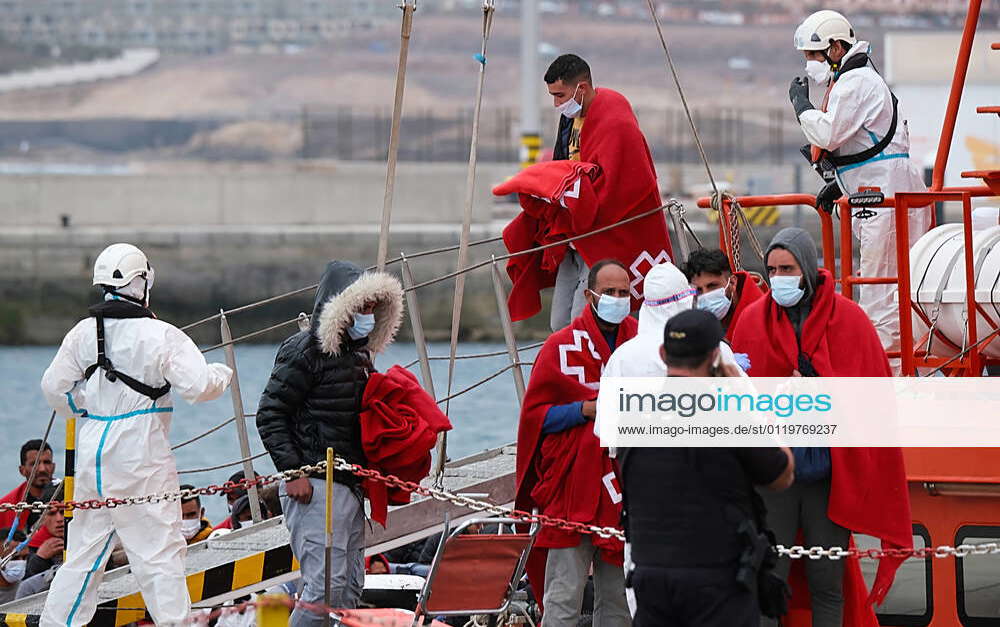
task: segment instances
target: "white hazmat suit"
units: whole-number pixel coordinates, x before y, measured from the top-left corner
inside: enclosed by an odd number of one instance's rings
[[[869,65],[843,73],[830,89],[825,112],[817,109],[804,110],[798,118],[808,143],[839,156],[858,154],[876,145],[890,130],[893,114],[891,91],[881,76]],[[926,191],[921,172],[909,157],[909,136],[906,122],[900,111],[894,137],[883,152],[863,162],[839,167],[837,171],[845,195],[856,193],[862,187],[876,187],[888,198],[899,192],[915,192]],[[876,208],[872,217],[853,219],[851,228],[860,245],[860,264],[858,274],[862,277],[897,276],[895,222],[893,208]],[[895,285],[862,285],[858,302],[872,321],[885,350],[899,350],[899,324]],[[909,246],[930,228],[930,213],[927,208],[911,209],[909,213]],[[841,66],[857,54],[868,54],[869,42],[857,41],[840,62]]]
[[[154,400],[133,390],[120,380],[110,381],[101,368],[85,379],[85,370],[97,361],[96,319],[92,317],[80,321],[65,337],[53,361],[42,377],[41,387],[50,406],[64,416],[74,413],[83,417],[76,448],[75,500],[135,497],[180,489],[169,438],[172,407],[170,392]],[[156,503],[77,511],[68,530],[67,560],[56,572],[41,619],[41,626],[85,626],[94,617],[100,584],[117,534],[128,557],[150,614],[157,624],[184,620],[191,609],[184,568],[186,544],[181,531],[181,512],[178,500]],[[232,372],[226,365],[208,364],[193,341],[175,326],[153,318],[114,318],[105,316],[106,354],[116,370],[154,388],[165,385],[191,403],[219,398],[231,380]],[[145,280],[137,278],[118,292],[125,292]],[[137,293],[144,297],[149,294],[144,285]],[[107,300],[123,300],[109,294]],[[123,301],[122,306],[139,308]]]

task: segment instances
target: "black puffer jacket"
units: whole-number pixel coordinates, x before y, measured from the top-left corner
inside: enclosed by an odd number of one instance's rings
[[[395,278],[383,273],[364,273],[351,262],[333,261],[328,264],[318,289],[310,328],[287,339],[279,348],[274,368],[259,402],[256,421],[260,436],[277,469],[282,471],[325,460],[327,447],[333,447],[337,455],[351,463],[364,464],[359,417],[364,390],[372,364],[372,355],[383,350],[393,339],[402,318],[402,288]],[[367,338],[353,340],[346,334],[355,316],[367,301],[375,301],[375,328]],[[345,473],[335,473],[335,481],[353,486],[359,484],[355,476]]]

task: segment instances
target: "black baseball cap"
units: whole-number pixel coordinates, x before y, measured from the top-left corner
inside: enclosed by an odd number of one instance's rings
[[[724,335],[722,327],[715,315],[704,310],[690,309],[681,312],[668,320],[664,328],[663,347],[666,354],[671,357],[680,358],[696,357],[706,355],[718,346]]]

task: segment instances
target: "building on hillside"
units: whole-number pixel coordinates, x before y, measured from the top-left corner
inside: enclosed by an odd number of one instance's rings
[[[237,47],[261,48],[268,46],[309,45],[335,40],[354,27],[370,25],[375,21],[398,12],[392,3],[366,0],[0,0],[0,36],[12,42],[58,46],[79,45],[121,47],[154,47],[167,51],[210,53]]]

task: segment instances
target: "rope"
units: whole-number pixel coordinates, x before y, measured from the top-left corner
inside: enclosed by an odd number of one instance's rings
[[[648,7],[668,63],[669,68],[686,116],[692,131],[696,146],[705,168],[714,193],[717,197],[719,192],[703,145],[680,82],[679,77],[663,33],[653,0],[647,0]]]
[[[255,331],[238,337],[225,342],[221,342],[201,350],[203,354],[214,350],[228,346],[260,336],[283,327],[298,323],[298,317]]]
[[[231,417],[223,422],[200,434],[190,439],[172,447],[171,450],[176,450],[188,445],[205,437],[215,432],[229,424],[235,421],[235,417]],[[245,414],[244,417],[251,417],[256,414]]]
[[[467,174],[464,214],[458,254],[457,266],[460,270],[467,265],[472,213],[475,196],[475,185],[482,102],[485,81],[487,61],[487,49],[495,11],[495,0],[483,0],[482,10],[483,14],[481,50],[477,59],[480,63],[474,108],[469,160]],[[451,397],[462,307],[464,298],[465,272],[456,276],[450,332],[450,354],[447,389],[448,399]],[[444,413],[449,416],[450,404],[446,399]]]
[[[731,238],[726,242],[736,248],[730,248],[733,252],[734,270],[743,270],[739,254],[739,226],[741,222],[750,232],[751,245],[763,261],[763,253],[753,228],[742,209],[732,196],[720,191],[713,175],[708,157],[698,131],[664,35],[654,4],[654,0],[647,0],[647,4],[668,64],[669,69],[680,99],[700,157],[704,166],[712,188],[712,205],[717,211],[721,210],[723,196],[728,196],[731,200],[731,206],[737,217],[732,226],[733,230]],[[724,239],[730,236],[724,233]]]
[[[492,264],[494,261],[501,261],[524,255],[528,255],[596,235],[669,209],[678,201],[672,200],[666,204],[595,230],[585,233],[528,249],[502,255],[466,266],[453,272],[404,288],[404,292],[410,292],[454,278],[458,276]],[[213,345],[201,351],[203,353],[251,339],[282,327],[297,323],[298,317],[233,339],[228,342],[224,342]],[[254,304],[241,307],[237,310],[245,310],[253,308]],[[314,285],[297,291],[304,291],[318,287]],[[222,315],[217,313],[212,319],[217,319]],[[281,298],[280,294],[271,300]],[[491,240],[481,240],[485,243]]]
[[[248,461],[252,461],[268,455],[267,451],[247,457],[228,463],[210,467],[182,470],[178,471],[178,474],[193,474],[218,470],[242,464]]]
[[[446,403],[455,398],[471,391],[494,379],[504,373],[521,364],[510,364],[464,389],[454,393],[440,400],[436,401],[437,404]]]
[[[456,271],[409,287],[405,291],[420,289],[455,277],[462,274],[490,265],[495,261],[504,261],[518,256],[527,255],[564,245],[611,230],[618,227],[644,218],[670,208],[671,202],[658,207],[589,232],[520,251],[497,256],[465,267]]]
[[[219,320],[222,315],[230,315],[245,312],[275,302],[316,290],[319,284],[314,284],[286,292],[212,315],[199,320],[182,327],[181,330],[187,331],[200,325]],[[422,251],[406,256],[410,259],[457,251],[460,245],[451,245],[443,247]],[[502,235],[469,242],[469,247],[478,246],[502,241]],[[404,257],[400,256],[387,260],[385,264],[390,265],[400,263]],[[366,270],[370,271],[375,269],[375,266],[370,266]]]
[[[455,356],[455,360],[473,359],[503,356],[508,354],[507,350],[459,355]],[[543,345],[545,341],[540,341],[516,348],[518,352],[530,350],[537,348]],[[441,360],[448,360],[449,356],[429,356],[428,360],[434,361]],[[406,364],[403,368],[409,368],[419,363],[419,358]]]
[[[386,264],[395,178],[399,144],[400,125],[406,76],[406,70],[413,15],[416,9],[415,0],[405,0],[400,6],[403,12],[401,31],[401,40],[395,87],[395,93],[388,151],[386,180],[377,259],[377,270],[383,271]]]

